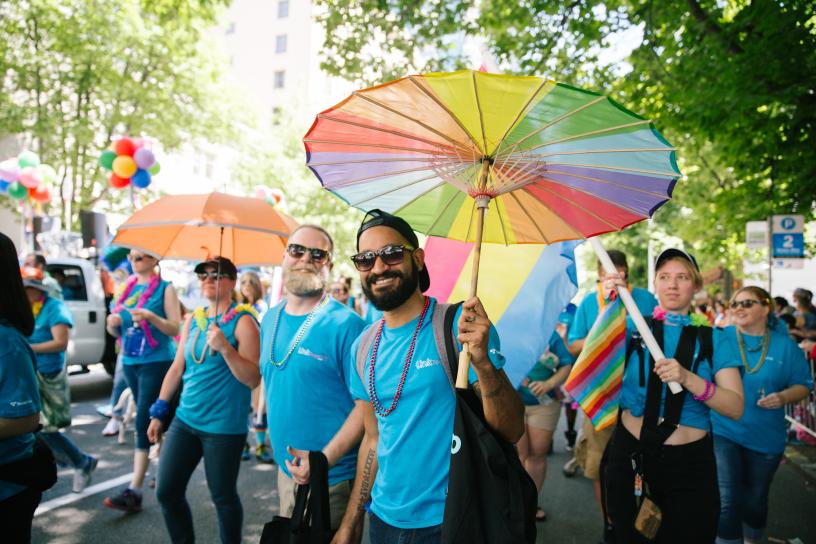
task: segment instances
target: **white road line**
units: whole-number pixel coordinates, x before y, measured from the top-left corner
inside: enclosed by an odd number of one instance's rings
[[[52,510],[78,501],[84,498],[126,483],[130,482],[133,474],[129,473],[91,486],[79,493],[70,493],[50,500],[44,503],[41,503],[35,512],[34,517],[47,513]]]

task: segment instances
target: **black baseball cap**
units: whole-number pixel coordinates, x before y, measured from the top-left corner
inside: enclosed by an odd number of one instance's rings
[[[682,250],[675,248],[669,248],[660,253],[655,262],[655,270],[658,270],[667,259],[674,258],[681,258],[690,262],[699,274],[700,270],[698,264],[694,256]]]
[[[359,239],[362,233],[370,228],[381,226],[389,227],[399,232],[414,249],[419,249],[419,244],[418,239],[415,233],[409,224],[404,219],[378,209],[374,209],[367,212],[357,232],[357,248],[359,251]],[[426,265],[419,272],[419,286],[421,291],[424,292],[430,287],[430,277]]]
[[[237,279],[237,269],[230,259],[223,257],[217,256],[197,264],[194,270],[195,273],[201,273],[205,271],[208,266],[215,267],[222,274],[228,275],[233,279]]]

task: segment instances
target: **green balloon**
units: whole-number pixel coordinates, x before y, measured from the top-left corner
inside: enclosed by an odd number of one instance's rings
[[[51,166],[47,164],[41,164],[38,168],[42,176],[43,181],[47,183],[54,183],[57,176],[56,170]]]
[[[10,184],[7,191],[10,197],[19,200],[25,199],[28,195],[28,189],[19,182],[15,182]]]
[[[31,167],[36,167],[40,164],[40,160],[37,154],[29,151],[25,151],[18,155],[18,164],[20,168]]]
[[[149,173],[153,176],[154,176],[160,172],[160,164],[156,161],[153,166],[148,169]]]
[[[102,152],[99,158],[99,165],[107,170],[111,171],[113,162],[117,155],[114,151],[110,150],[106,150]]]

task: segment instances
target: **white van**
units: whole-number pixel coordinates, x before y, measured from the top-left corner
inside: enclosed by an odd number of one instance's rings
[[[74,325],[71,331],[66,357],[66,365],[81,365],[85,370],[89,364],[102,363],[109,374],[113,374],[116,360],[114,338],[107,334],[105,326],[108,308],[102,284],[95,266],[91,261],[74,258],[50,258],[45,270],[60,283],[64,301],[72,313]]]

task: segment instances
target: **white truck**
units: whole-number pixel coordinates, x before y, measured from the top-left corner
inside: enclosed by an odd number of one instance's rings
[[[49,258],[45,270],[60,283],[64,301],[72,313],[74,325],[71,331],[66,356],[66,365],[80,365],[86,371],[88,365],[102,363],[109,374],[114,374],[116,358],[114,339],[107,332],[105,327],[108,305],[98,271],[92,262],[84,259],[70,258]]]

